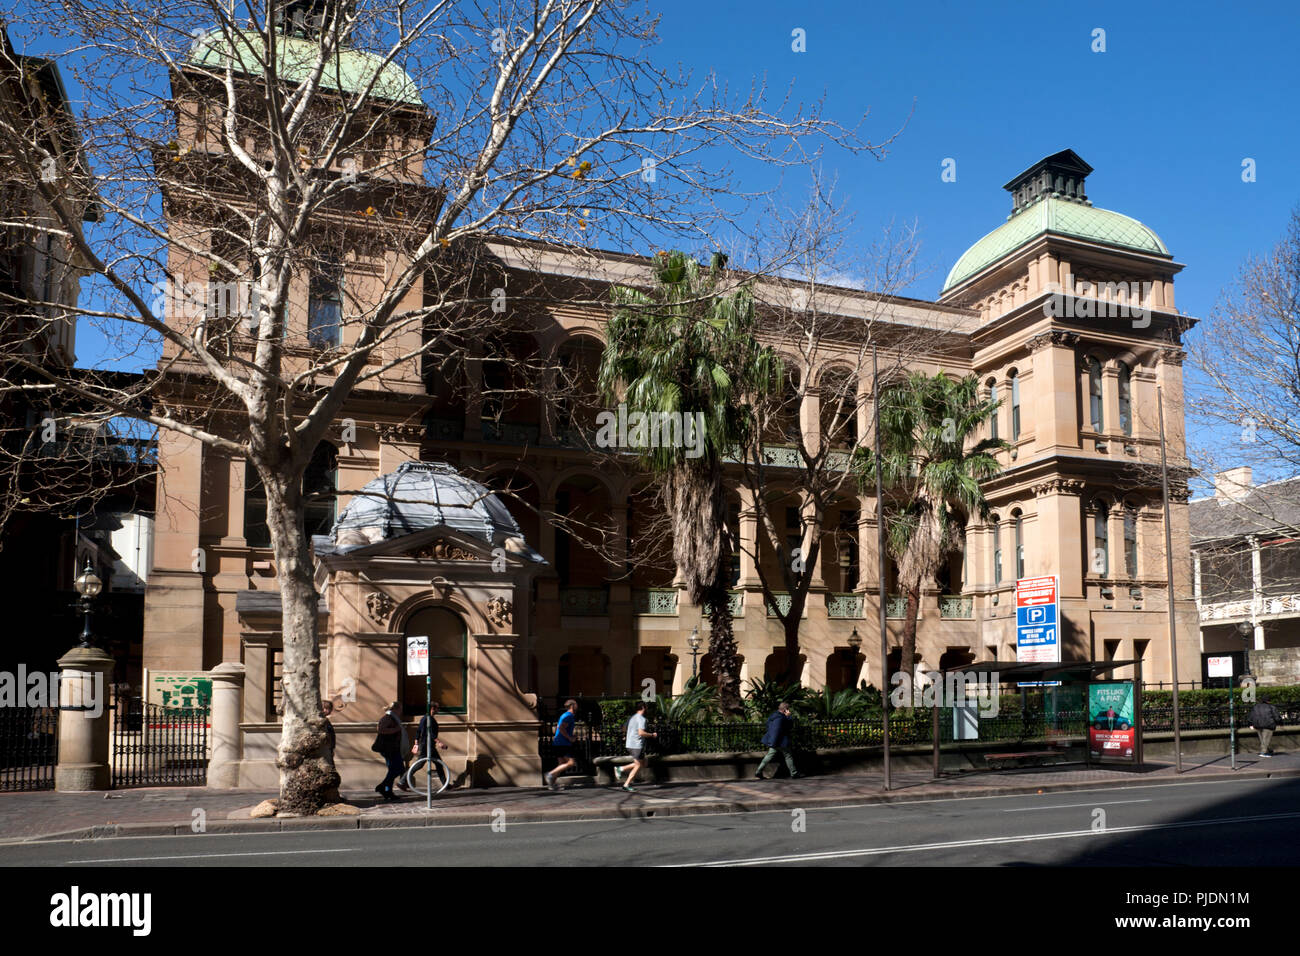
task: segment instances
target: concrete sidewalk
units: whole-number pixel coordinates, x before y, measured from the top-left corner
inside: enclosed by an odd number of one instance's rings
[[[249,819],[251,807],[277,794],[260,791],[211,790],[204,788],[159,788],[90,793],[0,793],[0,843],[135,836],[454,825],[488,825],[502,810],[508,823],[629,818],[709,813],[747,812],[1065,791],[1214,780],[1252,780],[1300,776],[1300,754],[1294,753],[1267,758],[1239,755],[1235,773],[1225,757],[1184,756],[1184,772],[1178,776],[1171,764],[1149,764],[1140,770],[1123,768],[1095,769],[1079,765],[949,775],[934,781],[929,771],[900,770],[893,773],[893,789],[885,793],[881,773],[831,775],[794,780],[706,781],[648,785],[631,794],[614,787],[574,786],[554,792],[541,788],[507,788],[452,791],[433,797],[433,812],[426,812],[423,794],[405,794],[398,802],[384,803],[372,792],[345,792],[344,798],[361,809],[359,816],[321,818]]]

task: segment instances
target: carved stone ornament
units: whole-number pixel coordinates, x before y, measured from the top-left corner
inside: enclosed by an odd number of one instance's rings
[[[1165,364],[1181,366],[1187,353],[1181,348],[1162,348],[1159,353],[1160,361]]]
[[[396,604],[392,597],[382,592],[372,592],[367,594],[365,600],[368,612],[373,619],[381,623],[385,623],[394,611]]]
[[[499,596],[489,601],[486,606],[488,619],[497,627],[509,626],[513,619],[513,603]]]
[[[1056,346],[1074,348],[1080,343],[1080,336],[1076,333],[1056,329],[1052,329],[1033,336],[1027,341],[1027,346],[1032,353],[1051,346]]]
[[[1059,494],[1082,495],[1084,488],[1084,482],[1080,480],[1061,478],[1053,478],[1034,486],[1032,490],[1036,497],[1040,497],[1050,494]]]
[[[414,550],[408,553],[413,557],[420,560],[455,561],[474,561],[479,560],[479,556],[458,546],[441,539],[432,542]]]
[[[418,424],[400,424],[378,423],[376,429],[382,441],[388,444],[396,443],[411,444],[417,444],[423,439],[425,432],[424,427]]]

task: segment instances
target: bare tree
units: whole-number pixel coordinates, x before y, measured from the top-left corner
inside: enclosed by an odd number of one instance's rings
[[[835,186],[815,176],[806,205],[792,210],[774,209],[761,248],[777,277],[757,282],[765,332],[785,363],[787,386],[783,393],[756,404],[755,441],[740,454],[740,484],[755,515],[759,535],[747,553],[755,566],[766,602],[783,627],[789,679],[798,679],[799,631],[828,533],[836,534],[844,546],[856,548],[858,528],[828,524],[834,508],[857,498],[857,482],[849,465],[858,449],[869,448],[874,425],[871,415],[873,356],[877,356],[882,381],[889,382],[920,361],[934,362],[943,350],[943,334],[956,328],[953,316],[942,309],[900,299],[899,293],[918,278],[918,246],[915,227],[888,227],[865,249],[852,245],[853,220],[835,195]],[[794,507],[799,517],[799,542],[787,541],[776,515],[781,507]],[[820,412],[815,420],[800,418],[811,396]],[[780,572],[775,577],[762,555],[774,555]]]
[[[478,3],[444,0],[29,0],[8,16],[13,28],[58,38],[85,100],[77,132],[85,147],[87,170],[60,167],[46,146],[15,123],[0,127],[7,158],[53,213],[45,218],[13,216],[5,226],[64,243],[92,278],[79,307],[18,295],[7,304],[32,313],[53,309],[101,328],[114,348],[113,363],[154,367],[129,382],[109,372],[69,372],[12,349],[4,366],[35,379],[49,402],[145,423],[165,436],[246,458],[266,491],[268,524],[282,602],[284,719],[278,761],[282,809],[314,813],[336,780],[320,716],[319,650],[304,476],[314,451],[356,392],[420,394],[419,356],[432,350],[455,352],[503,322],[501,304],[523,290],[495,287],[494,241],[567,245],[575,256],[603,244],[645,251],[666,235],[698,240],[738,211],[718,158],[738,154],[777,164],[806,161],[813,141],[865,148],[853,133],[823,118],[817,107],[769,108],[761,87],[734,95],[710,77],[700,81],[653,66],[654,16],[604,0]],[[99,199],[103,219],[89,228],[67,197],[91,188]]]

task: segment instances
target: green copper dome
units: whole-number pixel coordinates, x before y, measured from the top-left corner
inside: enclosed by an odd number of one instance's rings
[[[1013,196],[1013,211],[1007,222],[979,240],[966,251],[952,268],[943,286],[945,292],[988,267],[1045,232],[1142,252],[1168,256],[1169,251],[1157,235],[1139,221],[1119,213],[1094,207],[1085,194],[1085,181],[1092,168],[1071,150],[1066,149],[1040,160],[1002,187]]]
[[[972,245],[952,268],[943,287],[945,291],[984,269],[1041,234],[1048,232],[1156,254],[1169,255],[1168,249],[1153,231],[1135,219],[1112,211],[1049,197],[1039,201],[1011,217],[1007,222]]]
[[[334,63],[326,65],[321,78],[322,87],[349,93],[360,92],[375,77],[371,92],[377,99],[421,105],[422,100],[418,89],[408,73],[394,62],[385,64],[381,56],[350,48],[339,50]],[[260,62],[265,57],[265,41],[257,30],[235,33],[233,43],[217,30],[199,37],[191,47],[190,62],[197,66],[215,70],[224,70],[228,58],[234,58],[240,71],[249,74],[262,74]],[[278,36],[277,41],[279,60],[278,75],[287,82],[298,83],[308,78],[319,53],[319,43],[313,40],[292,36]]]

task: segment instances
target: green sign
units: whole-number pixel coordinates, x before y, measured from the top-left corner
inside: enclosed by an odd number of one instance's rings
[[[150,672],[148,680],[148,685],[146,698],[149,702],[170,708],[209,709],[211,705],[212,689],[212,679],[201,674],[170,672]]]

